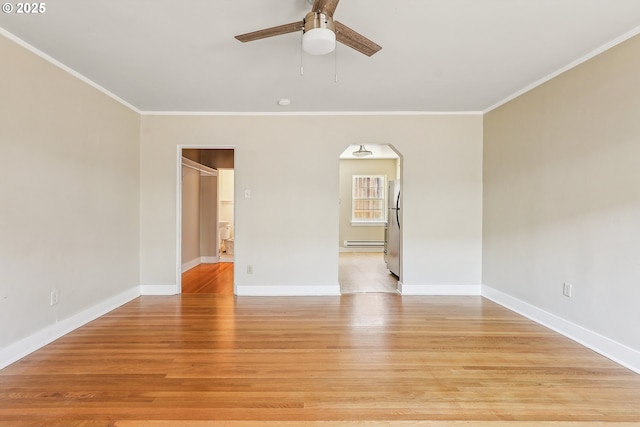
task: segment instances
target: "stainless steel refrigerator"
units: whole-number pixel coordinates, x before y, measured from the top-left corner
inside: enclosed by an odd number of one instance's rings
[[[385,228],[385,238],[384,255],[385,261],[390,272],[399,277],[400,269],[400,207],[401,189],[400,180],[389,181],[388,186],[388,208],[387,225]]]

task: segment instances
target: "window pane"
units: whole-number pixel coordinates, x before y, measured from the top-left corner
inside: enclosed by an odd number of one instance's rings
[[[385,184],[386,180],[385,176],[379,175],[374,175],[370,176],[353,176],[352,203],[352,219],[363,221],[384,221],[386,212],[385,199]]]

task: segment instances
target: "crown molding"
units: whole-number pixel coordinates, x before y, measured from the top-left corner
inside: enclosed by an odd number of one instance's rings
[[[61,69],[76,78],[116,101],[124,106],[137,113],[141,114],[140,110],[135,107],[116,95],[80,73],[43,52],[6,30],[0,27],[0,35],[1,35],[55,66]]]
[[[640,34],[640,26],[639,26],[601,46],[578,59],[527,86],[489,107],[481,113],[486,114],[517,98],[549,81],[562,74],[580,65],[614,47]]]
[[[481,116],[485,113],[481,111],[440,112],[434,111],[338,111],[333,112],[329,111],[307,112],[199,112],[195,111],[191,112],[187,111],[142,111],[140,115],[147,116]]]

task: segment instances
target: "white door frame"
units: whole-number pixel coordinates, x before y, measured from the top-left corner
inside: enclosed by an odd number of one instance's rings
[[[235,156],[236,146],[228,145],[177,145],[176,158],[176,219],[177,217],[176,226],[176,294],[182,294],[182,156],[183,149],[214,150],[234,150],[234,171],[235,169]],[[236,222],[236,213],[234,208],[234,229]],[[216,211],[216,223],[218,220],[218,214]],[[234,295],[236,288],[234,278]],[[234,247],[234,259],[235,257],[235,245]],[[219,231],[216,231],[217,238]]]

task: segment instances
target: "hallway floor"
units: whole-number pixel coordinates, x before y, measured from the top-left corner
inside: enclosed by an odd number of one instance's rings
[[[214,264],[201,264],[187,271],[182,274],[182,293],[199,293],[225,295],[233,295],[234,264],[227,262],[221,262]]]
[[[354,253],[340,253],[339,260],[339,281],[342,294],[363,293],[397,293],[399,279],[387,270],[382,253],[352,252]],[[221,262],[216,264],[201,264],[187,271],[182,274],[182,293],[199,293],[225,295],[233,295],[234,263]]]
[[[343,294],[375,292],[380,293],[397,293],[398,285],[398,278],[389,272],[386,267],[383,253],[357,252],[342,252],[339,256],[339,280],[341,292]]]

